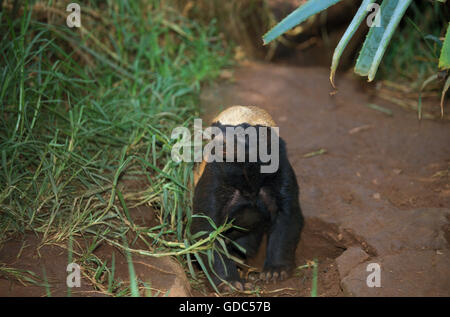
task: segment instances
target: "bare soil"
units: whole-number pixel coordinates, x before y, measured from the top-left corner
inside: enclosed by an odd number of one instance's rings
[[[0,262],[7,267],[18,269],[22,271],[22,275],[33,279],[35,283],[25,280],[20,281],[10,274],[0,275],[0,296],[40,297],[44,296],[61,297],[69,296],[66,280],[70,272],[66,272],[69,259],[67,242],[51,244],[43,244],[42,235],[35,235],[27,233],[22,237],[11,240],[3,244],[0,250]],[[190,284],[182,266],[174,259],[170,257],[153,258],[132,254],[133,267],[140,286],[141,296],[184,296],[191,296]],[[114,256],[114,285],[122,287],[114,287],[113,294],[118,295],[120,290],[129,285],[130,277],[128,261],[126,256],[122,250],[103,242],[98,244],[90,257],[91,261],[99,258],[111,271]],[[109,277],[104,273],[95,278],[93,272],[88,272],[89,267],[81,267],[81,287],[74,287],[70,289],[70,297],[102,297],[111,295],[107,288]],[[153,227],[158,224],[157,213],[154,209],[146,206],[140,206],[129,210],[134,223],[140,226]],[[81,246],[86,250],[89,246],[89,238],[84,239],[80,236],[73,244],[73,259],[79,259],[81,255]],[[147,249],[145,244],[129,235],[127,239],[130,247],[138,249]],[[24,273],[27,271],[34,272],[35,276]],[[141,183],[134,181],[135,185]],[[146,288],[142,287],[145,282]]]

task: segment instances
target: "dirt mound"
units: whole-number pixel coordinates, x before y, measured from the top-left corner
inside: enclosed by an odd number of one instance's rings
[[[292,277],[285,281],[272,284],[257,283],[255,288],[260,288],[261,294],[267,296],[311,296],[311,291],[313,283],[313,270],[311,265],[315,260],[318,265],[317,296],[342,296],[343,294],[339,286],[339,273],[335,261],[346,249],[346,245],[354,242],[355,240],[352,236],[346,233],[340,233],[336,225],[326,223],[318,219],[309,218],[306,219],[300,242],[296,252],[296,262],[297,268]],[[266,244],[263,243],[256,257],[249,260],[249,264],[261,272],[265,257],[265,250]],[[309,264],[309,267],[304,267]]]

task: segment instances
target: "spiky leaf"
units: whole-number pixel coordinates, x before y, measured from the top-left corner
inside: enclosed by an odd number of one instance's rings
[[[349,26],[335,49],[333,56],[331,68],[330,77],[331,84],[335,87],[334,82],[334,76],[339,63],[341,57],[345,48],[361,24],[364,19],[367,15],[368,11],[367,10],[368,6],[376,0],[364,0],[358,10],[351,22]]]
[[[374,79],[380,63],[391,39],[401,19],[404,15],[412,0],[384,0],[380,8],[381,20],[381,25],[371,27],[360,53],[355,68],[355,73],[356,73],[362,76],[368,76],[368,80],[371,81]]]
[[[444,69],[449,69],[450,67],[450,22],[449,24],[444,41],[441,52],[439,63],[439,68]]]
[[[310,0],[302,5],[291,13],[273,28],[263,36],[263,40],[265,45],[269,43],[278,37],[292,28],[303,22],[310,17],[341,1],[342,0]]]

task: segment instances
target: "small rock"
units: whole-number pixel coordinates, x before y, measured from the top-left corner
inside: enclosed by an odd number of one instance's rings
[[[222,70],[220,74],[220,78],[228,80],[231,80],[233,77],[233,72],[229,70]]]
[[[369,257],[367,253],[359,247],[350,247],[341,255],[336,259],[336,261],[341,279],[348,275],[348,274],[354,267],[368,259]]]

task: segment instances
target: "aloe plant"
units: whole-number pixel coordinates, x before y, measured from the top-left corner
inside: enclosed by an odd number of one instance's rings
[[[372,81],[375,77],[378,68],[391,39],[399,23],[403,17],[412,0],[383,0],[379,9],[379,25],[372,25],[368,33],[356,63],[355,72],[360,75],[368,77],[368,81]],[[312,16],[343,0],[309,0],[294,11],[263,36],[264,44],[269,43],[290,29],[296,26]],[[355,33],[358,28],[366,18],[375,0],[363,0],[360,7],[337,46],[334,53],[331,67],[330,80],[334,87],[334,75],[339,64],[339,61],[346,46]],[[444,65],[450,66],[450,51],[447,44],[443,50],[444,57],[441,56],[441,60]],[[437,0],[440,2],[446,2],[446,0]],[[446,46],[448,50],[444,50]]]
[[[449,24],[444,41],[442,47],[439,63],[439,68],[444,69],[450,69],[450,22]]]
[[[440,57],[439,64],[439,68],[446,70],[450,69],[450,23],[449,23],[443,45]],[[444,100],[446,94],[450,87],[450,76],[449,76],[446,81],[441,95],[441,101],[440,105],[441,109],[441,117],[443,116]]]
[[[374,79],[380,63],[383,57],[389,43],[398,25],[406,10],[413,0],[384,0],[381,5],[380,9],[380,17],[381,21],[380,26],[371,27],[366,39],[360,52],[355,68],[355,73],[356,73],[362,76],[368,76],[368,80],[371,81]]]

